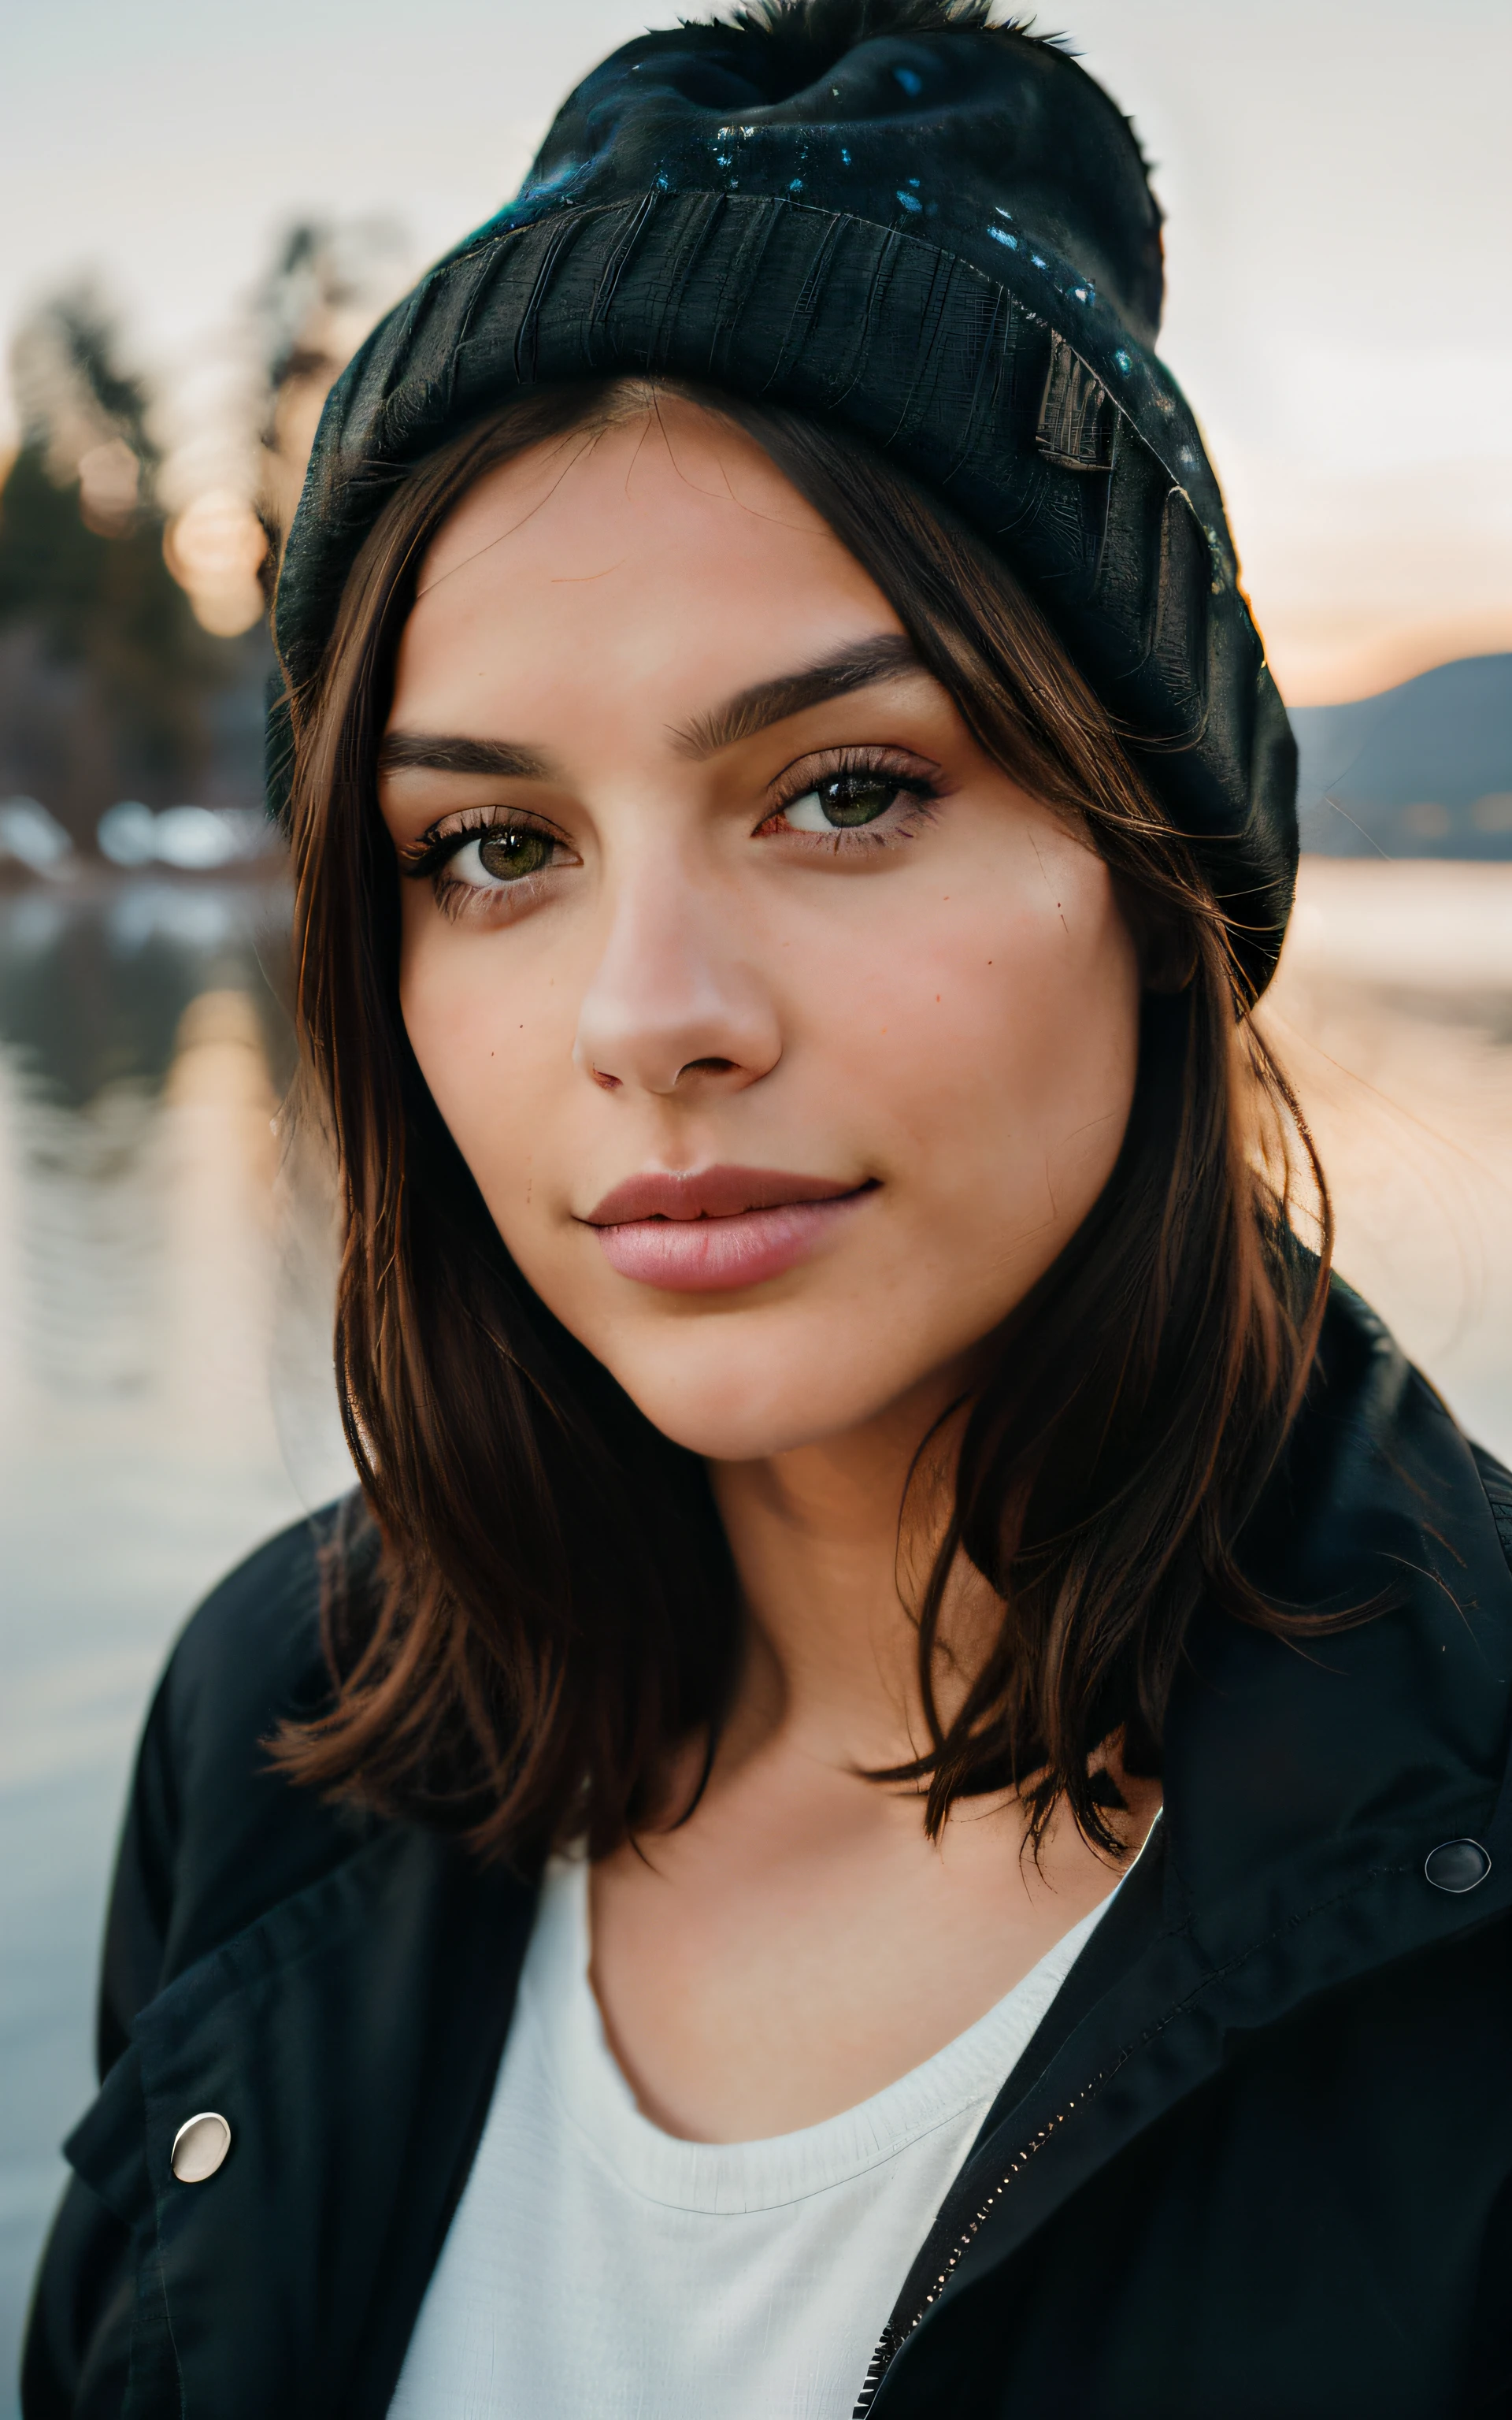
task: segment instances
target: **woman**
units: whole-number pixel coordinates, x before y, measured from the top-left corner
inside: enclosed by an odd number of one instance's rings
[[[792,1],[630,44],[569,101],[521,197],[380,328],[332,400],[281,579],[278,784],[292,821],[307,1078],[338,1150],[347,1210],[337,1365],[362,1496],[261,1550],[190,1624],[147,1723],[106,1941],[100,2100],[82,2123],[32,2324],[26,2412],[598,2415],[1414,2414],[1506,2411],[1512,2392],[1512,2102],[1504,1805],[1512,1492],[1327,1266],[1327,1198],[1251,1012],[1280,948],[1295,857],[1294,762],[1193,422],[1151,353],[1161,293],[1157,217],[1128,128],[1067,54],[957,0]]]

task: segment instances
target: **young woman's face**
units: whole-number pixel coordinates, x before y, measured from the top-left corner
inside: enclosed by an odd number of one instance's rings
[[[402,1010],[418,1063],[516,1262],[538,1295],[670,1437],[717,1460],[745,1460],[852,1429],[910,1395],[953,1391],[977,1347],[1046,1268],[1089,1209],[1117,1158],[1134,1087],[1139,970],[1105,866],[1083,838],[988,761],[871,580],[753,442],[689,405],[534,451],[479,482],[430,548],[400,649],[379,792],[402,871]]]

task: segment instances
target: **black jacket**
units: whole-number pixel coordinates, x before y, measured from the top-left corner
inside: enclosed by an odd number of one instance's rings
[[[1512,1796],[1505,1788],[1512,1655],[1512,1481],[1473,1448],[1366,1311],[1337,1291],[1309,1404],[1247,1546],[1257,1576],[1292,1604],[1360,1605],[1392,1583],[1395,1607],[1304,1652],[1227,1620],[1199,1618],[1168,1722],[1165,1813],[1152,1841],[1005,2088],[902,2297],[860,2401],[883,2420],[1412,2420],[1512,2412]],[[25,2363],[25,2419],[380,2420],[486,2116],[532,1916],[532,1891],[414,1827],[338,1814],[265,1771],[257,1745],[280,1712],[321,1699],[314,1539],[304,1526],[265,1546],[207,1602],[175,1652],[147,1726],[109,1919],[100,2025],[101,2093],[67,2147],[75,2172],[43,2262]],[[208,2109],[229,2119],[230,2156],[205,2183],[176,2182],[168,2154],[182,2120]],[[877,1989],[906,1943],[878,1944]]]

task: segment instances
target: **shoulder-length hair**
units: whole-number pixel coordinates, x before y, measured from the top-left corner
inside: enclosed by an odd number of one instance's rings
[[[521,1280],[419,1074],[399,1012],[396,866],[376,803],[376,768],[398,644],[427,544],[473,481],[534,445],[571,442],[656,401],[644,380],[534,390],[459,434],[408,475],[386,502],[350,577],[318,678],[296,702],[293,800],[298,1009],[305,1083],[334,1146],[346,1223],[334,1334],[338,1391],[377,1557],[346,1531],[328,1561],[325,1614],[334,1697],[317,1718],[283,1727],[273,1752],[300,1781],[462,1833],[477,1850],[523,1865],[577,1838],[595,1854],[668,1815],[667,1774],[693,1742],[712,1755],[741,1642],[739,1591],[703,1465],[660,1435]],[[1254,1023],[1225,916],[1118,730],[1007,565],[912,480],[849,435],[788,411],[687,390],[753,436],[871,576],[984,749],[1020,785],[1074,819],[1107,861],[1145,954],[1147,980],[1133,1111],[1113,1175],[1082,1227],[998,1331],[990,1373],[964,1407],[952,1494],[912,1609],[926,1741],[918,1758],[873,1779],[918,1790],[933,1834],[959,1797],[1020,1787],[1035,1841],[1060,1800],[1088,1837],[1111,1848],[1097,1752],[1115,1744],[1131,1772],[1157,1772],[1167,1699],[1198,1600],[1279,1631],[1296,1619],[1262,1601],[1242,1571],[1235,1543],[1298,1410],[1321,1314],[1331,1241],[1326,1188],[1289,1087]],[[938,1704],[947,1584],[964,1554],[1003,1608],[992,1649],[949,1718]],[[1322,1249],[1303,1249],[1292,1229],[1300,1174]]]

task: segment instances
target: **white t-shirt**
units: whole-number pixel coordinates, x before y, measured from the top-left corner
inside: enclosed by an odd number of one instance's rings
[[[476,2158],[423,2305],[389,2420],[849,2420],[873,2350],[916,2254],[998,2089],[1015,2065],[1109,1900],[1076,1924],[993,2009],[936,2055],[860,2105],[796,2133],[732,2146],[675,2139],[642,2117],[609,2049],[590,1982],[586,1863],[561,1858],[549,1867],[520,1981],[517,2006]]]

